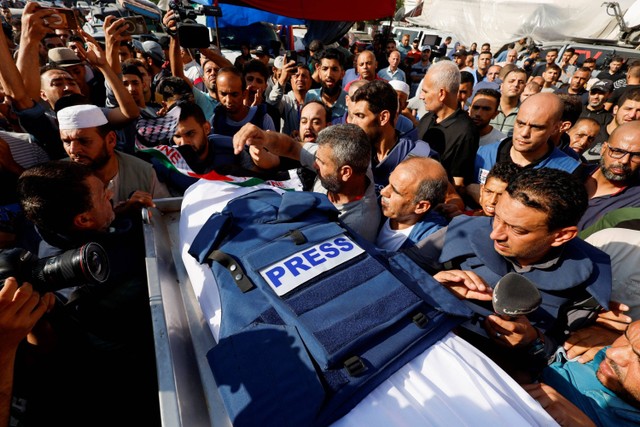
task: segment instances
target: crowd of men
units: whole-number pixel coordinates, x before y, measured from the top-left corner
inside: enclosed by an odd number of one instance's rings
[[[405,252],[454,295],[482,304],[491,300],[493,287],[508,272],[518,272],[536,283],[542,296],[542,307],[528,316],[489,316],[483,324],[489,338],[466,337],[514,377],[562,425],[608,425],[640,421],[640,317],[633,317],[640,307],[637,272],[623,267],[631,259],[640,222],[640,63],[614,56],[604,70],[568,49],[560,58],[553,48],[540,60],[540,50],[518,41],[499,58],[488,43],[450,48],[450,38],[440,46],[421,46],[406,33],[397,40],[377,34],[372,45],[326,45],[318,39],[309,44],[309,61],[295,61],[265,45],[247,46],[233,63],[213,46],[195,52],[181,46],[173,10],[162,18],[169,36],[157,41],[132,41],[121,18],[106,17],[103,44],[78,28],[63,28],[52,11],[33,2],[25,5],[20,21],[4,14],[0,37],[0,79],[3,101],[0,105],[1,246],[6,259],[19,247],[43,257],[55,256],[97,241],[110,258],[111,274],[107,282],[57,289],[27,276],[7,260],[9,274],[32,284],[7,279],[0,293],[0,424],[5,425],[135,425],[134,413],[159,414],[140,216],[141,208],[154,206],[155,199],[181,195],[198,179],[214,179],[221,175],[275,179],[300,178],[303,190],[326,194],[347,226],[383,250]],[[159,425],[159,416],[147,418],[147,425]]]

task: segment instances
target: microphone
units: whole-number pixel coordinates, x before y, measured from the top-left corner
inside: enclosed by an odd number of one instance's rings
[[[493,291],[492,305],[494,310],[497,314],[512,317],[529,314],[536,310],[541,305],[541,295],[535,284],[521,274],[510,272],[501,278],[496,285]]]
[[[464,300],[468,307],[475,311],[473,317],[462,324],[462,327],[478,335],[489,338],[483,326],[484,319],[491,314],[496,314],[512,318],[516,316],[529,314],[535,311],[541,305],[541,295],[535,284],[525,277],[518,273],[510,272],[501,278],[494,288],[493,293],[492,304],[494,313],[487,309],[468,300]]]

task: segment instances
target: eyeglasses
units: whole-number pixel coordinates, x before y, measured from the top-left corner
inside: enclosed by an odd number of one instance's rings
[[[633,152],[613,147],[607,144],[608,154],[613,159],[621,159],[628,155],[630,156],[630,160],[636,163],[640,163],[640,152]]]

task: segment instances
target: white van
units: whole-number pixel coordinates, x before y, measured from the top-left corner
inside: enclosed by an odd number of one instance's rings
[[[410,43],[417,37],[419,40],[419,46],[429,45],[433,48],[439,47],[443,40],[448,36],[452,37],[452,41],[446,53],[448,54],[453,48],[458,37],[455,34],[448,32],[425,27],[409,26],[393,26],[392,33],[398,44],[401,42],[402,35],[406,34],[410,34]]]

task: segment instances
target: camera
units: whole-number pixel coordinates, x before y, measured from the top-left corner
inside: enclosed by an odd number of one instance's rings
[[[209,29],[204,25],[195,23],[196,16],[202,16],[221,17],[222,13],[220,7],[216,6],[211,6],[199,5],[193,6],[183,3],[182,0],[170,0],[169,5],[170,9],[175,11],[177,23],[177,34],[179,38],[181,46],[187,48],[209,48],[210,42]],[[193,22],[180,22],[186,20],[195,21]]]
[[[65,288],[89,284],[102,284],[108,280],[110,273],[110,267],[108,255],[102,246],[94,242],[83,244],[80,248],[72,249],[55,256],[39,259],[33,254],[24,248],[15,248],[0,251],[0,278],[3,284],[5,278],[12,276],[20,282],[30,282],[38,292],[51,292]]]
[[[146,24],[144,17],[140,16],[131,16],[123,18],[125,21],[123,25],[126,29],[124,35],[136,35],[147,34],[148,32]]]
[[[285,53],[284,63],[287,64],[292,61],[298,62],[297,61],[297,52],[288,50],[286,50]]]
[[[74,9],[51,7],[53,8],[47,8],[56,13],[50,16],[50,24],[60,26],[61,29],[77,29],[78,25]]]

